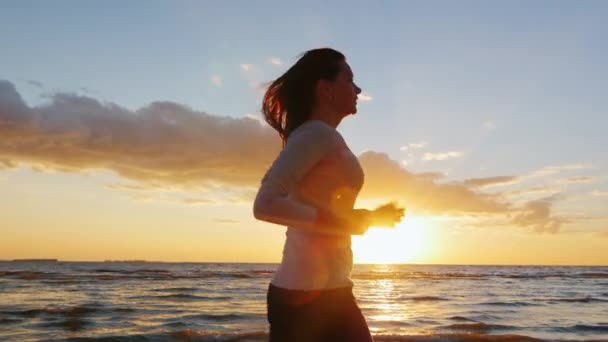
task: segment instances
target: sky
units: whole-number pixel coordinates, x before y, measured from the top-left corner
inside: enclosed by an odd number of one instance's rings
[[[365,171],[365,183],[355,207],[371,209],[393,199],[408,208],[405,219],[392,230],[373,227],[365,235],[352,237],[355,263],[608,265],[608,96],[608,46],[603,42],[608,34],[608,1],[382,1],[287,2],[283,1],[52,1],[6,1],[0,3],[0,231],[0,259],[55,258],[66,260],[134,260],[233,262],[280,262],[286,228],[253,219],[252,206],[259,181],[280,150],[280,137],[263,122],[260,107],[265,85],[283,73],[308,49],[330,46],[344,53],[362,90],[357,114],[346,117],[338,128]]]

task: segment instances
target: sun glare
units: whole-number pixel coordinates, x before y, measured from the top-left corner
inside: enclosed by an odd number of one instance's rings
[[[356,263],[400,263],[419,262],[428,251],[429,247],[428,230],[429,223],[428,220],[413,216],[407,216],[402,222],[393,228],[380,228],[372,227],[362,236],[353,236],[352,241],[352,247],[354,255],[354,259]]]

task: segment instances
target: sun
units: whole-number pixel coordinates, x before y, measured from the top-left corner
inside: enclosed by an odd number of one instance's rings
[[[429,221],[422,218],[413,216],[406,216],[403,221],[392,229],[371,227],[363,236],[353,236],[352,241],[352,247],[355,263],[401,263],[420,262],[431,246],[429,244]]]

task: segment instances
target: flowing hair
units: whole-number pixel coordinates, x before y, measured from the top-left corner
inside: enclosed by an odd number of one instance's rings
[[[335,80],[340,71],[340,62],[345,61],[345,56],[340,52],[330,48],[319,48],[304,52],[297,62],[282,75],[271,83],[266,91],[263,99],[262,110],[266,122],[278,132],[282,140],[284,147],[291,132],[310,118],[313,107],[316,101],[315,94],[316,82],[322,79],[331,81]]]

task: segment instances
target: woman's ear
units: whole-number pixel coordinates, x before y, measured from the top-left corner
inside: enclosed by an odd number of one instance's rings
[[[331,101],[333,98],[333,82],[326,80],[321,79],[317,81],[316,86],[316,94],[318,98],[328,101]]]

